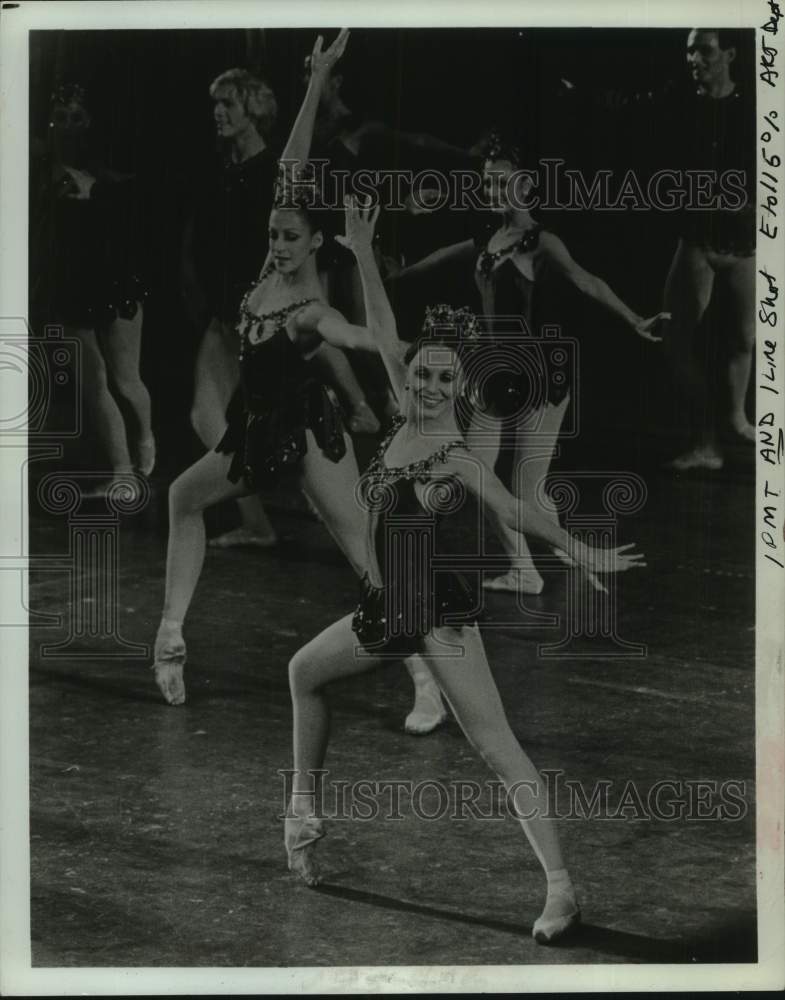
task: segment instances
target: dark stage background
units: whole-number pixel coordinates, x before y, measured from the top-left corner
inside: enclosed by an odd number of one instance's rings
[[[144,261],[150,295],[145,307],[142,375],[152,394],[161,473],[172,474],[201,452],[188,423],[195,352],[201,332],[188,317],[179,287],[180,240],[191,198],[199,197],[199,180],[217,155],[208,85],[222,71],[235,65],[257,70],[271,82],[279,103],[278,133],[284,140],[302,96],[302,67],[317,30],[39,31],[31,35],[31,137],[44,148],[49,97],[56,82],[78,80],[86,85],[107,164],[136,173],[141,188]],[[680,166],[666,132],[657,133],[658,107],[688,87],[684,29],[392,30],[353,30],[344,62],[344,96],[349,107],[406,131],[426,131],[467,149],[494,124],[514,125],[533,157],[564,157],[565,166],[584,170],[611,169],[620,177],[631,167]],[[562,443],[562,458],[570,459],[579,447],[582,458],[635,468],[659,460],[680,430],[663,349],[632,336],[606,313],[585,301],[564,303],[565,334],[579,338],[581,354],[580,439]],[[546,224],[562,236],[576,259],[607,282],[635,311],[648,316],[660,308],[663,285],[676,240],[672,219],[652,212],[547,212]],[[467,236],[469,221],[463,212],[398,220],[397,240],[409,263],[434,248]],[[477,307],[472,281],[455,274],[451,287],[430,288],[430,302],[448,298]],[[418,303],[400,304],[405,336],[413,337]],[[388,167],[451,167],[431,156],[426,160],[402,159]],[[707,316],[705,350],[715,351],[717,314]],[[736,78],[751,89],[751,60],[737,62]],[[49,321],[30,303],[34,327]]]

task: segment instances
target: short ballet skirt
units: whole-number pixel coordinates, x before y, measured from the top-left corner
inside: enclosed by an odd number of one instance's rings
[[[475,269],[474,275],[485,315],[494,317],[482,347],[464,368],[478,409],[500,419],[519,418],[547,403],[559,404],[567,397],[575,376],[575,351],[572,342],[545,335],[545,328],[557,326],[557,318],[563,314],[562,296],[557,281],[540,279],[537,283],[520,272],[509,259],[492,270]],[[521,329],[520,319],[524,321],[525,331]]]
[[[462,574],[451,571],[435,572],[433,591],[418,582],[413,588],[399,581],[383,587],[373,586],[366,572],[361,585],[361,598],[352,618],[352,629],[364,649],[370,654],[403,658],[421,651],[423,637],[434,628],[444,625],[456,627],[474,625],[479,618],[476,592]]]
[[[332,391],[314,379],[299,387],[297,392],[278,405],[263,408],[256,405],[249,407],[239,388],[230,402],[227,412],[228,427],[215,452],[234,455],[227,478],[234,483],[244,479],[249,488],[254,490],[274,484],[284,473],[297,469],[307,452],[306,428],[311,430],[321,451],[333,462],[339,462],[346,453],[343,421],[339,405]]]
[[[43,221],[31,277],[35,297],[46,321],[76,327],[92,329],[107,327],[117,318],[129,320],[135,316],[149,292],[136,266],[139,257],[135,222],[129,221],[134,213],[133,184],[99,181],[93,185],[90,198],[82,200],[61,195],[50,200],[48,216]]]

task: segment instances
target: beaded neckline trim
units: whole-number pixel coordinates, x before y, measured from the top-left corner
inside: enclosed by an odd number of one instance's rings
[[[243,297],[238,310],[239,314],[236,329],[241,339],[241,358],[248,331],[252,326],[273,324],[276,334],[282,327],[289,316],[310,303],[317,301],[317,297],[304,297],[281,308],[264,313],[254,313],[248,307],[248,302],[251,294],[271,272],[272,267],[268,267],[261,273],[259,277],[249,288]],[[268,337],[256,341],[250,346],[255,346],[272,338]]]
[[[478,260],[478,269],[486,276],[490,274],[498,261],[509,254],[516,253],[526,253],[537,245],[542,226],[536,225],[525,233],[520,239],[492,253],[485,247],[480,254]]]
[[[435,452],[423,459],[398,467],[389,467],[383,464],[383,458],[393,438],[401,426],[406,422],[406,418],[399,414],[393,418],[392,426],[381,444],[364,477],[371,483],[392,479],[415,479],[422,480],[427,479],[434,465],[445,462],[450,451],[457,447],[467,448],[465,442],[459,439],[447,442],[439,447]]]

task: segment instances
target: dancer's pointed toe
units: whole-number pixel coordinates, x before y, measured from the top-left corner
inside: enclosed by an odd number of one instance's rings
[[[322,819],[312,816],[302,818],[294,816],[285,818],[285,844],[289,869],[311,888],[321,884],[321,873],[314,857],[315,844],[325,836],[324,823]]]

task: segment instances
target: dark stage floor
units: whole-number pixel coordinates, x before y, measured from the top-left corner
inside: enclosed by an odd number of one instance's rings
[[[648,555],[649,569],[618,578],[621,636],[648,648],[646,657],[604,658],[605,640],[592,641],[586,658],[538,658],[537,643],[557,640],[561,624],[518,630],[514,622],[530,621],[508,596],[493,595],[485,635],[489,658],[514,730],[539,768],[561,769],[589,795],[598,780],[610,782],[610,802],[616,805],[629,781],[645,800],[655,783],[669,779],[693,797],[693,818],[566,818],[560,825],[565,852],[582,901],[585,926],[570,945],[543,950],[528,936],[544,897],[544,879],[518,825],[512,818],[424,821],[405,808],[403,820],[335,821],[319,849],[326,885],[310,891],[287,872],[282,842],[283,783],[276,771],[290,766],[290,706],[286,676],[287,659],[302,643],[354,605],[356,582],[320,525],[291,509],[275,520],[295,537],[278,552],[210,552],[187,628],[189,701],[182,709],[162,703],[144,658],[42,658],[41,644],[62,641],[72,620],[67,575],[37,570],[31,577],[32,610],[64,614],[63,627],[35,628],[31,638],[31,791],[33,964],[39,966],[249,966],[485,964],[751,961],[755,960],[754,745],[754,594],[751,478],[727,474],[717,479],[653,477],[644,509],[621,522],[622,541],[636,541]],[[401,666],[338,685],[333,694],[334,734],[327,766],[342,780],[489,780],[453,720],[431,736],[415,739],[401,732],[411,687]],[[123,519],[119,551],[119,630],[127,641],[152,644],[163,593],[165,538],[159,498],[144,513]],[[744,784],[741,819],[700,818],[700,795],[711,813],[712,790],[687,792],[685,783],[730,781]],[[65,519],[31,514],[31,552],[62,553],[68,545]],[[564,614],[567,579],[554,570],[542,597],[525,599],[529,610]]]

